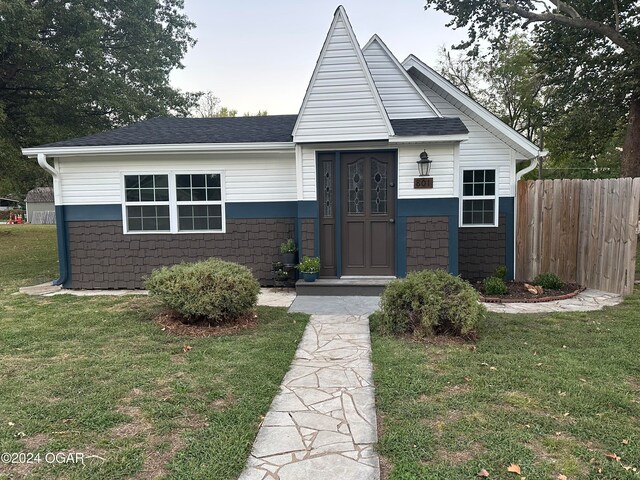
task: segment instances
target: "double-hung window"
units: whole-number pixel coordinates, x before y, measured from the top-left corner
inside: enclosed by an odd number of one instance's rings
[[[498,215],[497,202],[496,169],[485,169],[481,170],[462,170],[461,226],[497,226]]]
[[[224,208],[223,179],[221,173],[195,173],[180,172],[161,174],[125,174],[123,179],[124,187],[124,200],[123,213],[125,218],[124,229],[126,233],[147,233],[151,232],[168,233],[197,232],[224,232]]]
[[[176,174],[177,207],[178,231],[222,231],[222,191],[220,174]]]
[[[126,175],[124,179],[125,193],[126,229],[130,232],[170,232],[170,226],[169,175]]]

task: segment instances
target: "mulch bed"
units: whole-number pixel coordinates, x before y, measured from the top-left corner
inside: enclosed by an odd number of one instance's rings
[[[227,335],[237,333],[243,330],[254,328],[258,325],[258,315],[252,312],[244,317],[229,323],[217,325],[212,325],[208,322],[184,323],[181,316],[175,312],[167,310],[155,317],[154,321],[163,327],[163,330],[173,334],[195,337],[211,337]]]
[[[501,295],[495,295],[485,296],[482,282],[478,281],[472,285],[481,294],[481,301],[489,303],[535,303],[562,300],[574,297],[579,293],[585,289],[577,284],[566,283],[561,289],[545,289],[543,295],[535,295],[528,291],[524,286],[524,282],[506,282],[508,293]]]

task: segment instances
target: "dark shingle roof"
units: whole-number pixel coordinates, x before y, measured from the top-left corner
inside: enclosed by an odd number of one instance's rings
[[[29,203],[54,203],[54,197],[53,188],[49,187],[38,187],[29,191],[26,196],[25,201]]]
[[[271,115],[269,116],[209,118],[187,118],[165,117],[155,118],[112,130],[83,137],[42,145],[42,147],[67,147],[172,144],[225,143],[258,143],[291,142],[293,129],[298,115]],[[418,118],[412,119],[391,120],[392,126],[397,136],[467,134],[468,130],[459,118]]]
[[[398,119],[390,120],[393,129],[397,136],[437,136],[444,135],[467,134],[468,130],[460,118],[455,117],[443,118],[436,117],[434,118]]]
[[[271,115],[269,116],[201,118],[187,118],[161,117],[140,122],[124,127],[84,137],[52,143],[42,146],[51,147],[138,145],[165,144],[218,143],[292,142],[292,134],[297,115]]]

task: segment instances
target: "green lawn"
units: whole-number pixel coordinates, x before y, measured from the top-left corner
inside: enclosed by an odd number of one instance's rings
[[[556,479],[561,473],[571,479],[639,479],[640,472],[640,289],[621,305],[601,312],[569,314],[532,315],[491,315],[482,323],[477,344],[440,341],[432,344],[373,335],[373,354],[377,405],[381,429],[379,449],[389,479],[473,479],[482,468],[487,469],[493,479],[521,478],[506,471],[511,463],[519,465],[526,480]],[[620,462],[607,458],[609,452],[621,457]]]
[[[290,363],[308,317],[287,314],[285,309],[258,308],[259,327],[233,335],[214,338],[179,337],[168,333],[151,320],[160,307],[152,300],[139,296],[120,298],[59,296],[43,298],[16,294],[18,287],[48,280],[56,276],[55,229],[45,226],[0,226],[0,421],[0,452],[80,452],[101,457],[87,460],[84,465],[0,465],[0,478],[53,478],[86,479],[151,478],[216,479],[237,478],[248,455],[262,415],[267,410]],[[186,353],[182,350],[185,345],[193,347]]]

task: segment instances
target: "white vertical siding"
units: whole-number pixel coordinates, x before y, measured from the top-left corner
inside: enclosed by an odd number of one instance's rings
[[[400,66],[388,54],[377,39],[373,39],[365,48],[363,52],[366,61],[385,108],[390,119],[400,119],[434,117],[438,116],[416,89]]]
[[[353,33],[346,17],[339,8],[335,17],[306,94],[294,134],[294,141],[298,143],[333,141],[355,141],[379,139],[387,139],[389,135],[388,121],[377,92],[374,87],[359,47],[354,41]]]
[[[499,196],[515,196],[515,150],[499,139],[473,119],[438,94],[418,77],[414,76],[414,80],[418,86],[441,113],[444,117],[460,117],[469,131],[469,139],[460,144],[459,155],[460,168],[494,168],[498,171],[499,191]]]
[[[61,175],[57,187],[60,194],[61,204],[72,205],[103,204],[120,204],[122,197],[121,174],[128,172],[146,173],[185,172],[192,171],[225,173],[225,182],[226,202],[296,201],[297,197],[295,156],[293,151],[289,154],[279,154],[264,152],[245,154],[235,153],[229,154],[136,155],[79,157],[69,157],[56,160]]]

